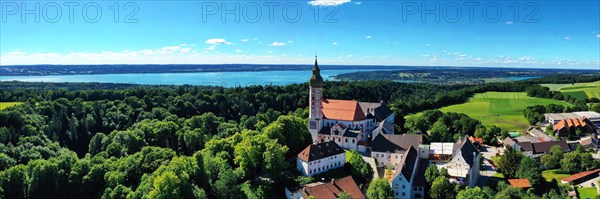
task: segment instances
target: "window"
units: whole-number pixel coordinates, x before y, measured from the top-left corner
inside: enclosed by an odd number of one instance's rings
[[[402,185],[402,189],[405,189],[406,188],[405,185]]]
[[[355,139],[352,139],[352,143],[354,144],[355,143]]]
[[[416,187],[413,188],[414,191],[418,191],[418,188]]]
[[[406,195],[405,192],[402,192],[402,196],[405,196]]]
[[[348,139],[346,138],[345,137],[345,142],[348,143]]]

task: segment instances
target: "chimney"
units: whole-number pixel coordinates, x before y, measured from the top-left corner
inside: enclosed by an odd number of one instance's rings
[[[334,184],[334,178],[331,179],[331,184]]]
[[[322,182],[325,182],[325,178],[322,178]]]

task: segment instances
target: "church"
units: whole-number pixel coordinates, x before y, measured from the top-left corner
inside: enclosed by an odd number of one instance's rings
[[[345,149],[352,149],[361,152],[366,152],[370,142],[380,133],[387,134],[394,134],[394,113],[382,102],[375,103],[369,102],[360,102],[353,100],[331,99],[323,99],[323,78],[321,77],[316,56],[315,62],[309,82],[310,91],[309,100],[309,109],[308,128],[314,143],[320,143],[333,141],[341,147]]]

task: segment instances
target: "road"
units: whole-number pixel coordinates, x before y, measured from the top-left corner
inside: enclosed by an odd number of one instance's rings
[[[483,163],[482,168],[480,171],[480,177],[479,177],[477,185],[481,187],[485,186],[487,182],[488,179],[492,176],[497,173],[497,172],[494,166],[492,166],[491,161],[491,157],[504,150],[503,149],[502,147],[497,147],[485,146],[485,149],[481,151],[482,156],[484,159]]]

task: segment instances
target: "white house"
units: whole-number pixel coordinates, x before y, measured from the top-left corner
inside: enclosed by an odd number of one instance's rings
[[[394,173],[393,174],[391,182],[392,189],[394,192],[394,198],[403,199],[417,198],[414,193],[420,192],[416,195],[421,197],[423,196],[422,191],[417,189],[417,191],[413,192],[413,185],[417,171],[420,159],[418,155],[418,151],[414,147],[410,146],[409,148],[398,162],[397,166],[391,167]]]
[[[466,135],[463,139],[460,139],[454,144],[452,157],[450,161],[442,165],[442,167],[446,168],[451,177],[462,178],[466,180],[467,186],[472,187],[476,185],[480,170],[480,163],[481,155],[477,149],[469,139]]]
[[[371,144],[371,157],[375,159],[378,167],[387,167],[388,165],[396,167],[397,165],[403,157],[406,151],[411,147],[417,149],[419,148],[419,144],[422,142],[422,135],[405,134],[401,135],[393,134],[380,134],[374,138]]]
[[[345,151],[338,145],[335,142],[331,141],[329,142],[325,142],[314,144],[309,145],[302,151],[298,155],[296,161],[296,167],[299,172],[306,176],[312,176],[316,174],[322,173],[332,169],[343,167],[345,163]]]

